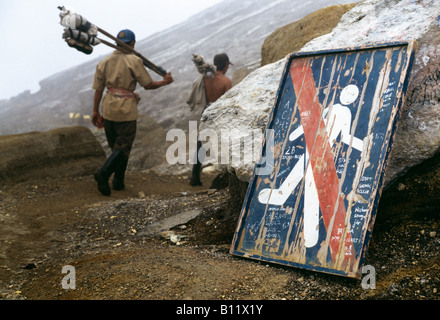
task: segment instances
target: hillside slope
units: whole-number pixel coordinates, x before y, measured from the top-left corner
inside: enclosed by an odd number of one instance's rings
[[[349,0],[317,0],[313,1],[287,0],[258,0],[246,1],[226,0],[196,15],[183,23],[147,38],[138,40],[136,49],[156,64],[162,66],[173,73],[175,82],[172,86],[151,92],[140,91],[142,98],[139,109],[142,113],[151,117],[166,129],[177,127],[184,129],[188,127],[188,120],[199,118],[200,114],[192,114],[186,104],[192,82],[197,78],[197,72],[191,60],[193,53],[202,55],[210,61],[216,53],[227,52],[235,66],[228,75],[232,76],[234,72],[258,67],[260,63],[261,46],[267,36],[279,27],[297,20],[314,11],[333,4],[354,2]],[[89,62],[59,73],[41,81],[41,90],[34,94],[25,92],[9,100],[0,100],[0,135],[21,133],[31,131],[43,131],[70,125],[89,125],[89,119],[83,119],[83,115],[90,115],[93,96],[91,87],[96,65],[102,57],[98,57]],[[81,116],[77,119],[70,119],[70,113]]]

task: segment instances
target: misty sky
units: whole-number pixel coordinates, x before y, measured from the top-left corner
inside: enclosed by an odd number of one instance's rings
[[[91,0],[0,0],[0,30],[2,30],[2,43],[0,53],[0,100],[15,96],[28,89],[33,93],[39,90],[39,81],[54,74],[109,53],[114,50],[102,44],[95,47],[94,52],[90,55],[86,55],[72,48],[68,47],[62,38],[63,28],[60,23],[58,6],[66,6],[74,9],[94,24],[115,35],[119,30],[127,28],[132,29],[136,34],[138,40],[187,20],[190,16],[218,3],[223,0]]]

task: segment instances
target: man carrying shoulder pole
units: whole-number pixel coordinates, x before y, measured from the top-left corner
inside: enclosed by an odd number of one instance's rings
[[[108,144],[112,152],[101,168],[94,173],[94,177],[98,185],[98,189],[104,196],[109,196],[111,192],[109,179],[114,172],[113,185],[113,190],[123,190],[125,186],[124,182],[127,165],[134,140],[136,135],[139,95],[134,92],[138,83],[146,90],[156,89],[170,84],[174,81],[170,73],[165,74],[162,81],[153,81],[145,67],[142,59],[132,53],[127,53],[123,50],[115,50],[112,54],[101,61],[97,66],[93,86],[95,91],[92,120],[93,125],[99,128],[104,128]],[[131,30],[126,29],[118,32],[117,39],[128,45],[134,50],[136,40],[135,35]],[[98,112],[102,99],[102,115]],[[105,88],[107,92],[104,97]]]
[[[232,85],[232,80],[225,75],[229,69],[229,65],[233,65],[230,61],[228,55],[224,53],[215,55],[214,60],[214,66],[217,67],[213,77],[205,77],[203,78],[207,105],[203,107],[206,108],[210,105],[218,100],[224,94],[231,89]],[[202,164],[203,159],[199,159],[199,152],[202,147],[201,141],[197,140],[197,152],[195,156],[197,160],[193,166],[190,181],[191,186],[202,186],[201,178]],[[191,103],[191,99],[190,101],[187,103]]]

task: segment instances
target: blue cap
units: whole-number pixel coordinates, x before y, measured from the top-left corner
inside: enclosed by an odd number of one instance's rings
[[[125,43],[130,43],[135,40],[135,35],[132,31],[128,29],[123,29],[125,30],[122,30],[118,33],[117,38]]]

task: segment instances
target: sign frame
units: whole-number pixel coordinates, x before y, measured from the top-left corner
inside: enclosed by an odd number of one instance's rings
[[[260,175],[258,161],[251,178],[230,249],[230,255],[353,278],[360,278],[372,232],[383,185],[383,179],[414,62],[417,45],[416,41],[378,44],[370,46],[312,52],[295,53],[290,56],[283,71],[274,106],[268,121],[266,131],[274,134],[263,141],[260,158],[268,159],[265,153],[272,152],[274,156],[273,169],[270,175]],[[373,168],[370,175],[365,174],[369,167]],[[370,115],[366,122],[363,117],[366,113]],[[360,137],[358,132],[365,132]]]

